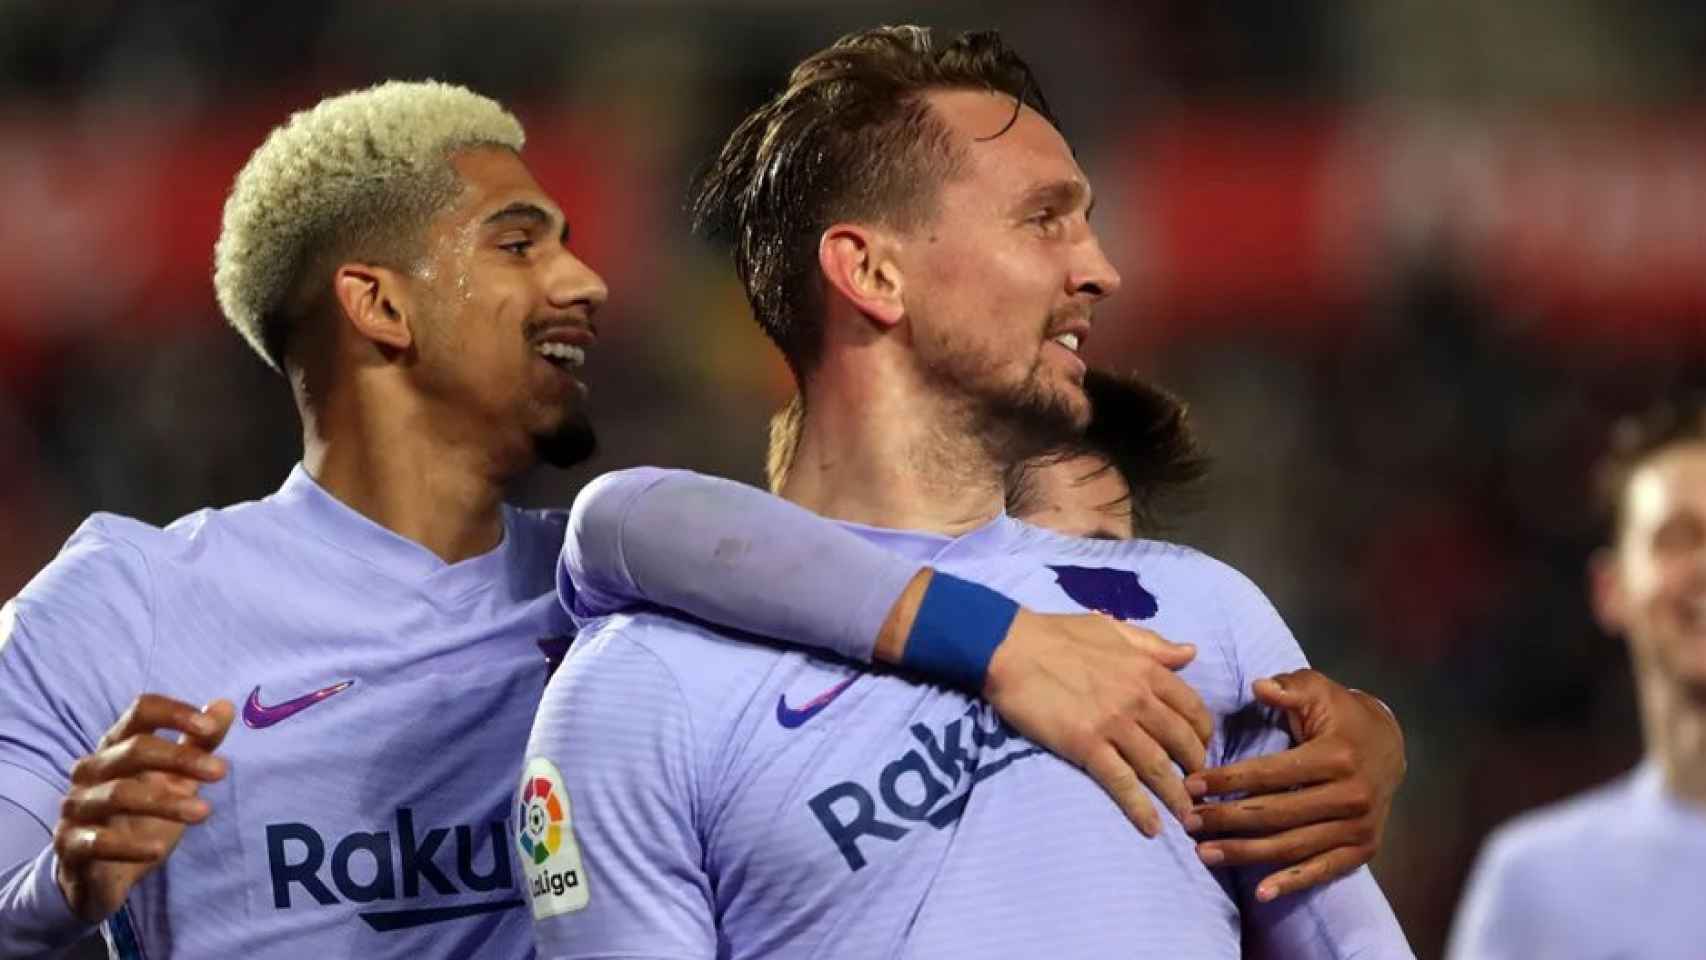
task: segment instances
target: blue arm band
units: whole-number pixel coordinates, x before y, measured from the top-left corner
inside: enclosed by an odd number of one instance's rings
[[[981,694],[994,651],[1003,640],[1018,611],[1017,603],[987,587],[937,571],[926,589],[905,646],[900,665],[904,669],[973,694]]]

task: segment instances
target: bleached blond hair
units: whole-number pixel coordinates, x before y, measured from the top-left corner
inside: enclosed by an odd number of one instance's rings
[[[426,223],[458,193],[461,185],[449,159],[454,151],[495,145],[519,151],[525,139],[521,124],[497,102],[459,86],[435,82],[390,82],[325,99],[275,128],[238,173],[224,207],[222,228],[214,254],[214,282],[220,307],[229,322],[271,367],[282,372],[284,348],[295,324],[317,300],[319,281],[340,263],[353,259],[404,269],[426,253]]]

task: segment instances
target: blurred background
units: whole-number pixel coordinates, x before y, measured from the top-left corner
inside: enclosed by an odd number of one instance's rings
[[[1410,775],[1376,869],[1420,956],[1437,956],[1476,847],[1498,821],[1626,769],[1640,754],[1630,680],[1621,643],[1596,631],[1584,600],[1584,564],[1599,532],[1586,478],[1610,419],[1671,384],[1702,381],[1706,354],[1706,9],[1694,0],[1443,0],[977,3],[769,0],[547,2],[40,3],[0,0],[0,451],[0,598],[15,593],[91,510],[110,510],[162,524],[187,511],[266,495],[300,454],[287,389],[223,326],[209,286],[211,250],[229,180],[271,126],[326,94],[393,77],[457,80],[506,101],[530,127],[529,162],[570,214],[579,251],[614,290],[588,374],[604,452],[592,468],[536,474],[517,495],[531,504],[564,504],[598,470],[643,463],[684,466],[760,483],[767,415],[789,396],[785,370],[751,321],[725,258],[689,237],[681,203],[687,182],[741,115],[775,90],[793,62],[847,31],[888,21],[1001,30],[1032,62],[1099,193],[1098,223],[1126,287],[1100,314],[1088,349],[1096,365],[1140,371],[1186,397],[1217,465],[1195,511],[1175,518],[1174,535],[1241,567],[1269,592],[1319,667],[1392,703],[1408,732]]]

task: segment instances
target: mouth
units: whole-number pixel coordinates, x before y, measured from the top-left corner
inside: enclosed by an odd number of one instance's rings
[[[584,366],[586,358],[585,350],[578,346],[559,341],[547,341],[535,344],[534,349],[536,354],[559,369],[569,373]]]
[[[596,333],[590,324],[574,323],[561,323],[540,331],[531,338],[532,348],[536,355],[559,371],[571,375],[585,365],[588,351],[596,342]]]
[[[1080,352],[1089,332],[1089,324],[1080,322],[1069,325],[1057,331],[1048,337],[1047,344],[1044,349],[1051,353],[1060,352],[1065,354],[1075,375],[1081,376],[1088,367],[1080,356]]]

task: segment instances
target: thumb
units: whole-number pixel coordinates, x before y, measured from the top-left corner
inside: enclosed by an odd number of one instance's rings
[[[1253,684],[1252,690],[1256,699],[1265,705],[1288,711],[1300,710],[1309,699],[1288,674],[1281,674],[1276,676],[1259,679]]]
[[[1177,670],[1191,662],[1196,657],[1196,649],[1194,645],[1173,643],[1150,631],[1135,627],[1129,624],[1109,618],[1111,622],[1143,652],[1170,669]]]

